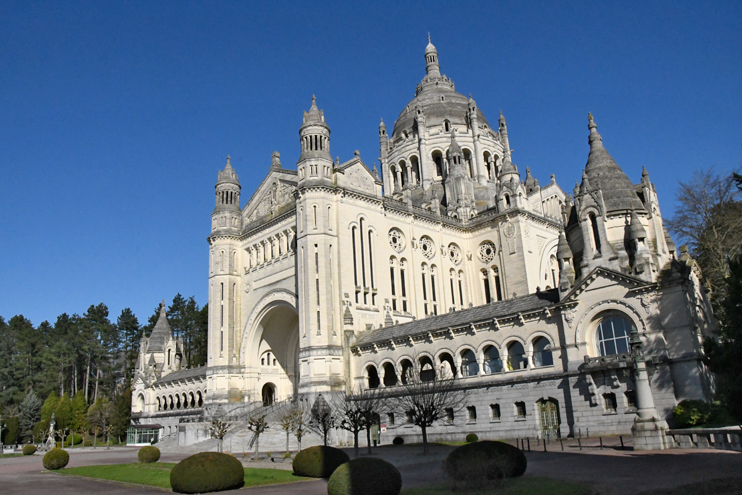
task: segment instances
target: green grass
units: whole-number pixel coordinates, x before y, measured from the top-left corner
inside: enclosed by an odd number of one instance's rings
[[[742,478],[737,477],[733,478],[726,478],[700,482],[694,483],[672,488],[653,490],[644,492],[640,495],[736,495],[740,493],[740,485]]]
[[[170,471],[176,465],[172,463],[158,463],[145,464],[135,463],[129,464],[103,465],[68,468],[57,471],[59,474],[74,475],[107,480],[139,484],[170,489]],[[259,468],[245,468],[245,487],[300,481],[308,478],[294,476],[291,471]]]
[[[502,486],[476,491],[454,491],[449,483],[406,489],[402,490],[401,495],[445,495],[454,494],[459,495],[463,494],[470,495],[587,495],[591,493],[589,488],[579,484],[538,477],[523,477],[507,480]]]
[[[0,458],[6,458],[17,457],[21,457],[25,454],[19,453],[15,453],[11,454],[0,454]]]

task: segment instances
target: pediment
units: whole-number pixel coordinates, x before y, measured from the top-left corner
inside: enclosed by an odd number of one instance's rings
[[[376,188],[380,183],[358,156],[351,160],[337,167],[335,172],[338,172],[337,181],[339,186],[357,190],[372,194],[376,193]]]
[[[596,290],[606,286],[614,286],[619,285],[630,291],[636,290],[640,291],[644,289],[652,289],[656,287],[655,283],[646,281],[641,279],[605,268],[600,267],[596,267],[576,285],[562,298],[561,302],[567,302],[574,301],[583,293],[588,290]]]
[[[243,218],[243,225],[247,225],[255,222],[261,219],[270,219],[290,209],[295,203],[294,193],[296,190],[297,179],[294,171],[282,170],[271,170],[247,203],[242,212]]]

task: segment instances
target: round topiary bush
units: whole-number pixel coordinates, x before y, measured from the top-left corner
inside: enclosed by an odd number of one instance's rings
[[[31,444],[29,444],[23,446],[22,451],[23,455],[33,455],[37,450],[35,446]]]
[[[397,495],[401,492],[402,482],[401,474],[398,469],[388,462],[378,458],[358,458],[345,463],[338,467],[330,477],[327,487],[327,495]]]
[[[341,450],[332,447],[322,446],[314,446],[300,451],[293,460],[293,470],[296,475],[309,477],[322,478],[329,478],[332,473],[342,464],[350,460],[349,456]]]
[[[468,434],[467,434],[465,439],[466,443],[473,443],[478,441],[478,437],[476,434],[472,433]]]
[[[191,456],[178,463],[172,470],[170,474],[170,482],[174,492],[191,494],[196,493],[203,493],[241,488],[244,484],[244,470],[241,462],[231,455],[213,452],[203,452]]]
[[[492,480],[522,476],[525,472],[527,467],[527,460],[524,454],[518,448],[506,443],[494,441],[483,441],[466,444],[457,448],[448,455],[444,464],[444,470],[452,478],[458,481]]]
[[[57,470],[63,468],[68,464],[69,460],[69,454],[65,450],[58,448],[54,448],[45,454],[43,458],[43,465],[46,469],[51,470]]]
[[[140,463],[152,463],[157,462],[160,458],[160,451],[157,447],[151,446],[145,446],[139,450],[138,455],[138,459]]]
[[[398,436],[393,439],[393,444],[396,445],[400,445],[404,444],[404,438]]]

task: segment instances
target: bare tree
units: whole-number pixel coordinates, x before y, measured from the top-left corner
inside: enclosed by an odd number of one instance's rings
[[[371,428],[377,421],[379,415],[385,411],[386,398],[376,389],[365,389],[357,386],[351,393],[343,393],[334,405],[338,426],[354,434],[354,453],[357,458],[359,454],[359,443],[358,438],[360,431],[366,430],[368,454],[371,454]]]
[[[248,416],[247,421],[247,426],[248,430],[252,431],[255,441],[255,455],[254,460],[259,460],[259,438],[262,433],[266,431],[269,427],[267,419],[267,413],[255,411]]]
[[[337,399],[333,405],[339,420],[338,426],[343,429],[353,434],[354,440],[354,457],[359,458],[359,435],[362,430],[366,428],[366,418],[358,403],[352,400],[352,394],[343,393],[341,397]]]
[[[327,438],[329,433],[335,425],[331,407],[320,393],[311,408],[311,421],[310,425],[323,437],[323,444],[327,447]]]
[[[415,357],[413,366],[406,375],[402,385],[398,390],[389,392],[388,396],[394,400],[395,408],[405,412],[410,422],[421,428],[423,440],[423,453],[428,454],[427,430],[436,421],[441,420],[449,409],[455,412],[463,409],[466,392],[460,387],[457,379],[453,377],[436,377],[434,369],[423,372],[419,358]]]
[[[209,429],[212,437],[217,439],[217,452],[223,452],[223,438],[235,427],[234,423],[221,406],[217,406],[214,408],[207,409],[207,420],[209,421],[210,425]]]
[[[291,431],[297,439],[298,446],[298,450],[301,451],[302,438],[309,432],[309,428],[312,420],[312,414],[307,400],[300,397],[291,405],[292,415],[292,424]]]
[[[712,291],[712,298],[717,302],[724,299],[725,281],[729,271],[728,262],[742,253],[742,194],[736,185],[734,173],[723,177],[712,168],[695,171],[691,180],[687,182],[680,182],[676,196],[679,206],[676,215],[666,222],[669,230],[675,235],[680,243],[689,245],[692,254],[700,265],[707,285]]]
[[[285,402],[276,409],[275,418],[276,421],[279,425],[286,435],[286,454],[290,453],[289,443],[290,435],[293,429],[294,421],[294,402]]]

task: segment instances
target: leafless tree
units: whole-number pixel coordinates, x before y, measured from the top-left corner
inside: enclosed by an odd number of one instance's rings
[[[426,375],[421,375],[422,371],[419,358],[415,355],[413,367],[409,371],[400,388],[387,391],[389,398],[394,400],[395,408],[404,411],[411,423],[421,428],[423,440],[423,453],[428,454],[427,429],[437,421],[443,419],[448,409],[455,412],[463,409],[467,392],[460,387],[460,383],[455,377],[443,378],[436,376],[434,369],[426,371]]]
[[[377,421],[378,416],[386,411],[386,398],[376,389],[365,389],[358,386],[349,393],[344,393],[335,401],[334,408],[338,426],[352,433],[354,437],[354,454],[357,459],[359,455],[359,432],[366,429],[368,454],[371,454],[371,428]]]
[[[267,413],[261,410],[258,410],[248,415],[246,426],[249,430],[253,432],[255,440],[255,460],[259,460],[259,436],[269,428],[267,417]]]
[[[293,429],[294,421],[294,402],[285,402],[276,409],[274,418],[286,435],[286,452],[288,455],[290,450],[289,443],[290,435]]]
[[[292,422],[291,431],[297,439],[298,446],[298,450],[301,451],[302,438],[308,433],[312,419],[311,409],[310,408],[307,400],[301,397],[291,404]]]
[[[209,429],[212,437],[217,439],[217,452],[223,452],[223,438],[235,427],[234,423],[221,406],[211,407],[206,409],[206,417],[210,425]]]
[[[717,302],[724,299],[725,280],[728,274],[728,262],[742,253],[742,194],[736,185],[734,174],[722,175],[710,168],[695,171],[690,181],[679,183],[676,197],[679,207],[675,216],[666,222],[669,230],[681,244],[688,244],[692,255],[699,263],[707,285],[712,291],[712,298]]]
[[[327,446],[327,438],[329,433],[335,425],[335,420],[332,409],[324,397],[320,393],[311,408],[311,427],[317,431],[323,438],[324,445]]]

